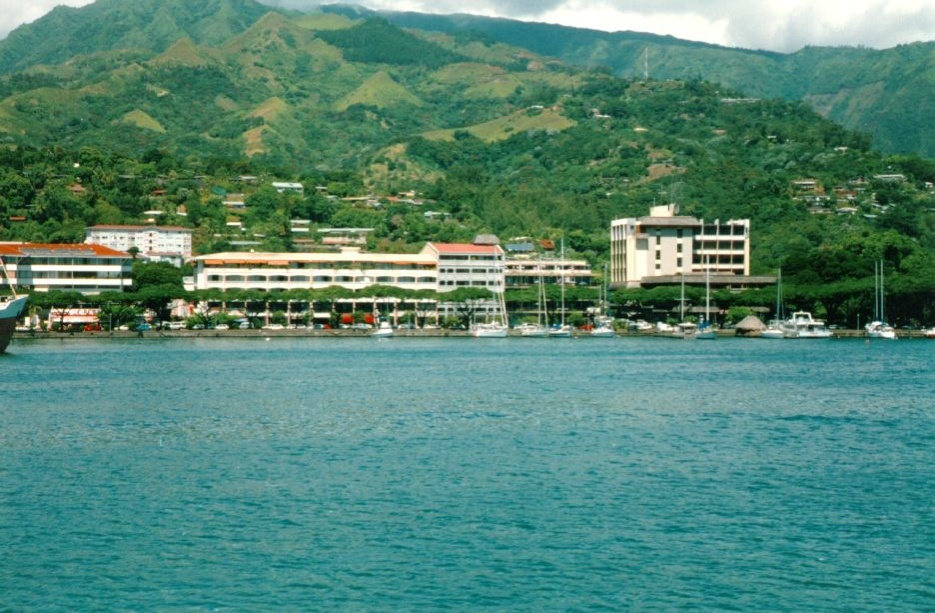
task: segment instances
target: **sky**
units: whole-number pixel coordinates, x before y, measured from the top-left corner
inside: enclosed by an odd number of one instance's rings
[[[807,46],[862,46],[883,50],[903,43],[935,40],[935,0],[470,0],[342,0],[347,4],[359,4],[372,9],[445,14],[462,13],[549,23],[608,31],[633,31],[669,35],[682,39],[750,49],[760,49],[790,53]],[[0,0],[0,39],[21,24],[34,21],[59,4],[77,7],[90,4],[92,0]],[[320,4],[321,0],[260,0],[263,4],[308,10]]]

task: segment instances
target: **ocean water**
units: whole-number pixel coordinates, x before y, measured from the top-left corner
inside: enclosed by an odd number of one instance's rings
[[[935,611],[935,342],[783,341],[723,339],[713,342],[654,339],[296,339],[18,340],[0,360],[0,611],[658,611]]]

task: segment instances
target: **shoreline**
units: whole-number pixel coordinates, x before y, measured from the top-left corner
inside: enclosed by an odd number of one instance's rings
[[[258,329],[244,330],[154,330],[142,332],[130,331],[59,332],[37,331],[15,331],[12,340],[56,340],[143,339],[198,338],[369,338],[374,330],[338,329],[293,329],[271,330]],[[412,330],[394,330],[393,338],[473,338],[468,330],[431,329],[414,329]],[[868,339],[865,330],[834,330],[832,339],[857,338]],[[923,330],[899,330],[896,336],[901,339],[917,339],[928,340]],[[615,336],[621,338],[656,338],[655,332],[638,332],[618,331]],[[736,336],[734,329],[718,330],[718,337],[728,338]],[[577,331],[572,333],[572,338],[591,338],[589,331]],[[520,333],[510,330],[507,338],[524,338]]]

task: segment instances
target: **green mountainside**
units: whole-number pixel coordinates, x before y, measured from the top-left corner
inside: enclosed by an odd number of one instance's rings
[[[379,15],[402,27],[449,33],[481,33],[493,39],[583,67],[607,66],[621,78],[642,77],[646,68],[653,79],[702,80],[718,83],[751,96],[805,101],[824,116],[847,127],[872,135],[874,145],[886,151],[935,156],[935,47],[935,42],[914,43],[883,50],[847,47],[808,47],[791,54],[736,49],[680,40],[672,37],[628,32],[611,33],[554,25],[463,15],[447,16],[400,12],[370,12],[359,8],[333,5],[322,9],[350,16]]]
[[[867,302],[874,262],[883,257],[895,277],[886,283],[913,317],[935,310],[935,161],[911,155],[884,154],[870,147],[869,138],[823,118],[805,103],[758,97],[701,79],[620,78],[603,69],[583,69],[478,32],[403,29],[386,20],[334,13],[290,14],[246,0],[124,2],[101,0],[81,9],[59,9],[0,43],[6,72],[0,80],[0,240],[82,241],[89,223],[139,223],[150,218],[193,227],[199,253],[239,248],[286,250],[322,247],[291,232],[290,219],[309,220],[309,236],[326,227],[374,228],[368,247],[385,251],[416,252],[426,240],[467,241],[478,233],[564,239],[569,251],[601,267],[608,254],[610,220],[646,214],[652,205],[675,201],[683,213],[707,219],[751,218],[754,273],[770,274],[781,264],[791,297],[798,291],[806,308],[820,301],[826,313],[852,311]],[[68,41],[67,31],[120,18],[119,38]],[[16,46],[30,39],[59,39],[61,59],[28,60]],[[278,194],[268,186],[274,179],[304,183],[305,195]],[[231,192],[244,192],[246,210],[226,209],[223,198]],[[753,295],[754,304],[772,304],[772,297]],[[236,180],[245,175],[260,177],[256,184]],[[70,44],[82,52],[64,57]]]

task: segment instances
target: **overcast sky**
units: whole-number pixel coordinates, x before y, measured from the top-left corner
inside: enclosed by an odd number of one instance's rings
[[[612,31],[628,30],[675,36],[682,39],[707,42],[726,46],[792,52],[808,45],[818,46],[859,45],[880,49],[910,42],[935,40],[935,0],[471,0],[364,0],[356,3],[372,9],[440,13],[468,13]],[[93,0],[0,0],[0,39],[21,24],[34,21],[57,5],[84,6]],[[319,5],[321,0],[260,0],[265,4],[304,9]]]

